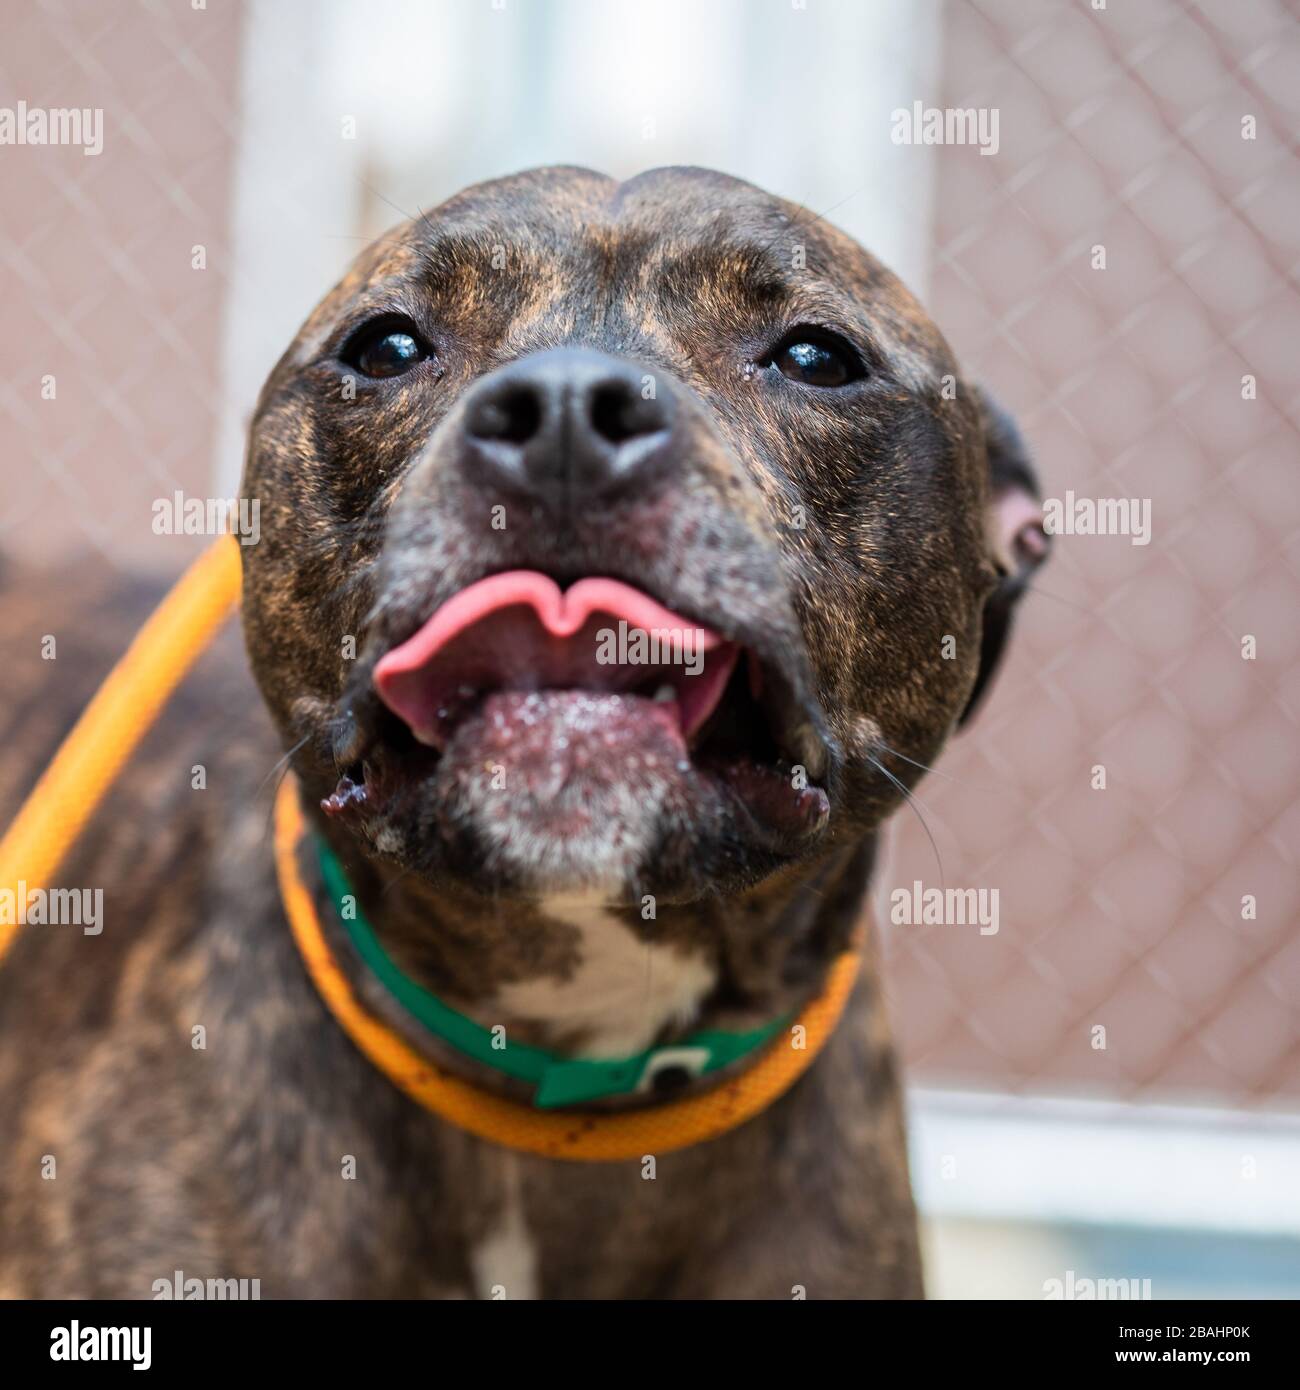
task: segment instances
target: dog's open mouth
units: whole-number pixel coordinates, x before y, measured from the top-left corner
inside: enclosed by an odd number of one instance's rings
[[[815,783],[826,773],[824,745],[790,693],[789,683],[742,645],[680,615],[631,585],[609,578],[584,578],[565,589],[540,572],[516,570],[484,578],[446,601],[415,633],[383,655],[374,669],[374,690],[417,740],[456,765],[500,772],[503,778],[523,777],[533,795],[546,795],[576,776],[635,786],[648,772],[670,777],[704,772],[725,782],[763,830],[779,839],[800,838],[821,825],[829,811],[826,793]]]

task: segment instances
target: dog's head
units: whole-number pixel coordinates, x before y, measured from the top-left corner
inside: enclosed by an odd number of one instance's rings
[[[254,668],[308,794],[356,834],[367,851],[424,877],[526,898],[589,888],[616,902],[651,893],[673,902],[736,889],[876,826],[932,757],[989,677],[1013,595],[1043,550],[1032,481],[1012,426],[961,378],[943,338],[902,284],[848,238],[802,210],[738,180],[700,170],[662,169],[621,184],[582,169],[545,169],[478,186],[379,239],[313,313],[267,383],[256,415],[243,490],[261,501],[262,542],[245,550],[245,627]]]

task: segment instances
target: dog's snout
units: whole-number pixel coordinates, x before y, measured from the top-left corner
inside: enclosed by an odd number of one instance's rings
[[[633,364],[592,350],[562,348],[532,355],[495,372],[472,389],[463,417],[463,463],[472,481],[491,491],[502,489],[534,499],[557,511],[631,492],[650,483],[671,459],[674,400],[655,378]]]

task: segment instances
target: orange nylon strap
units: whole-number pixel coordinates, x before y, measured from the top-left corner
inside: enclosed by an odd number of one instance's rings
[[[809,1066],[836,1027],[860,967],[858,951],[845,951],[833,964],[824,990],[746,1071],[702,1094],[637,1110],[608,1113],[544,1111],[480,1090],[429,1061],[360,1002],[324,938],[314,900],[299,871],[298,852],[304,828],[295,782],[287,777],[278,791],[275,812],[275,850],[283,904],[302,957],[322,999],[359,1050],[400,1089],[426,1109],[469,1133],[518,1151],[575,1161],[617,1161],[667,1153],[720,1136],[755,1116],[785,1092]]]
[[[238,543],[230,534],[220,537],[179,580],[144,625],[79,718],[0,841],[0,887],[17,895],[20,881],[30,889],[48,885],[85,824],[167,700],[238,602],[242,575]],[[13,941],[21,914],[15,911],[13,923],[0,923],[0,960]]]
[[[606,1114],[538,1110],[480,1091],[424,1059],[358,1002],[324,939],[312,898],[303,882],[296,858],[303,825],[294,779],[286,777],[276,799],[275,854],[284,908],[308,972],[331,1012],[359,1049],[407,1095],[444,1119],[477,1136],[522,1151],[571,1160],[619,1160],[669,1152],[722,1135],[755,1115],[786,1091],[814,1060],[838,1022],[858,972],[858,954],[848,950],[833,964],[824,991],[747,1071],[701,1095],[636,1111]],[[224,535],[189,568],[144,625],[72,729],[0,841],[0,886],[17,896],[20,881],[30,889],[48,885],[85,824],[166,701],[238,602],[242,575],[237,541]],[[17,923],[0,923],[0,960],[16,935]]]

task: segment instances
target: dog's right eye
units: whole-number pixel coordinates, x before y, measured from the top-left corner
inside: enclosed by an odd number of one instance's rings
[[[790,331],[763,361],[762,365],[775,368],[786,378],[808,386],[831,389],[847,385],[866,376],[866,371],[855,349],[839,335],[820,328],[801,326]]]
[[[405,374],[431,355],[431,351],[409,319],[388,318],[364,326],[352,336],[341,355],[343,361],[368,377],[389,378]]]

